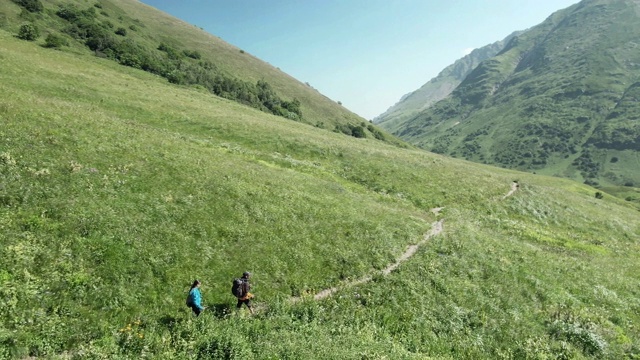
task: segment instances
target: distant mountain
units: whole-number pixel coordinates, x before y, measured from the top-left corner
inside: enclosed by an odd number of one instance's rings
[[[492,57],[499,53],[510,40],[520,32],[514,32],[504,39],[474,50],[469,54],[465,56],[443,70],[434,78],[425,84],[419,89],[403,96],[399,101],[385,112],[372,120],[375,124],[383,124],[386,129],[392,130],[401,123],[413,117],[433,104],[447,97],[466,77],[475,68],[483,61]]]
[[[575,179],[593,185],[610,186],[615,185],[634,186],[640,183],[640,0],[585,0],[566,9],[556,12],[539,25],[513,37],[499,54],[480,63],[448,97],[416,115],[397,124],[391,118],[380,124],[409,142],[432,151],[479,162]]]

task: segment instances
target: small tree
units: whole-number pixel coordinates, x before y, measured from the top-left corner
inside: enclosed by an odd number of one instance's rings
[[[24,24],[19,28],[18,38],[29,41],[34,41],[40,36],[38,28],[35,25],[31,24]]]

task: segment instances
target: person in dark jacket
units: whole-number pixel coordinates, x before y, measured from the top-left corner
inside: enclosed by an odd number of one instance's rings
[[[201,312],[205,310],[205,308],[202,304],[202,298],[200,290],[201,282],[196,279],[193,283],[190,289],[188,297],[187,303],[194,313],[196,317],[200,315]]]
[[[241,279],[242,281],[242,285],[243,289],[242,293],[244,294],[243,296],[238,298],[237,309],[241,308],[244,303],[253,315],[254,311],[251,305],[251,300],[254,296],[250,291],[251,287],[249,281],[251,274],[250,272],[245,271]]]

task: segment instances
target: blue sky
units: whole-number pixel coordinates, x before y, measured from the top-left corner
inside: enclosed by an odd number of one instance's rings
[[[145,3],[201,28],[210,33],[279,68],[302,82],[306,82],[333,100],[339,101],[350,110],[367,119],[371,119],[387,110],[405,94],[417,89],[470,50],[502,39],[514,31],[521,30],[537,25],[554,12],[578,2],[577,0],[244,0],[141,0]]]

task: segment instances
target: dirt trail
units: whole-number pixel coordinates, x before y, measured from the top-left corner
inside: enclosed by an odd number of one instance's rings
[[[397,259],[395,263],[391,264],[381,271],[382,275],[387,275],[397,268],[401,263],[407,260],[417,252],[418,248],[426,242],[432,237],[437,235],[443,231],[443,219],[434,223],[429,231],[425,234],[423,238],[419,243],[409,246],[405,252]],[[368,282],[372,280],[372,276],[368,274],[368,276],[348,282],[336,287],[325,289],[314,295],[314,300],[319,300],[327,297],[339,290]],[[293,301],[300,300],[298,299]]]
[[[415,244],[408,246],[406,251],[393,263],[388,266],[380,272],[384,277],[393,271],[398,268],[401,263],[408,260],[416,253],[420,246],[424,245],[428,240],[442,232],[443,228],[444,218],[438,221],[433,223],[430,230],[424,234],[422,240]],[[368,282],[372,280],[372,275],[368,275],[361,278],[343,283],[335,287],[322,290],[313,296],[313,300],[320,300],[328,297],[337,291]],[[513,182],[511,185],[510,191],[502,197],[503,200],[513,195],[518,190],[519,186],[518,182]],[[437,216],[444,207],[439,207],[429,210]],[[293,297],[290,301],[297,302],[303,299],[300,297]]]
[[[502,197],[503,200],[511,196],[518,190],[519,186],[520,185],[516,182],[514,182],[511,184],[511,188],[510,190],[507,194]]]

